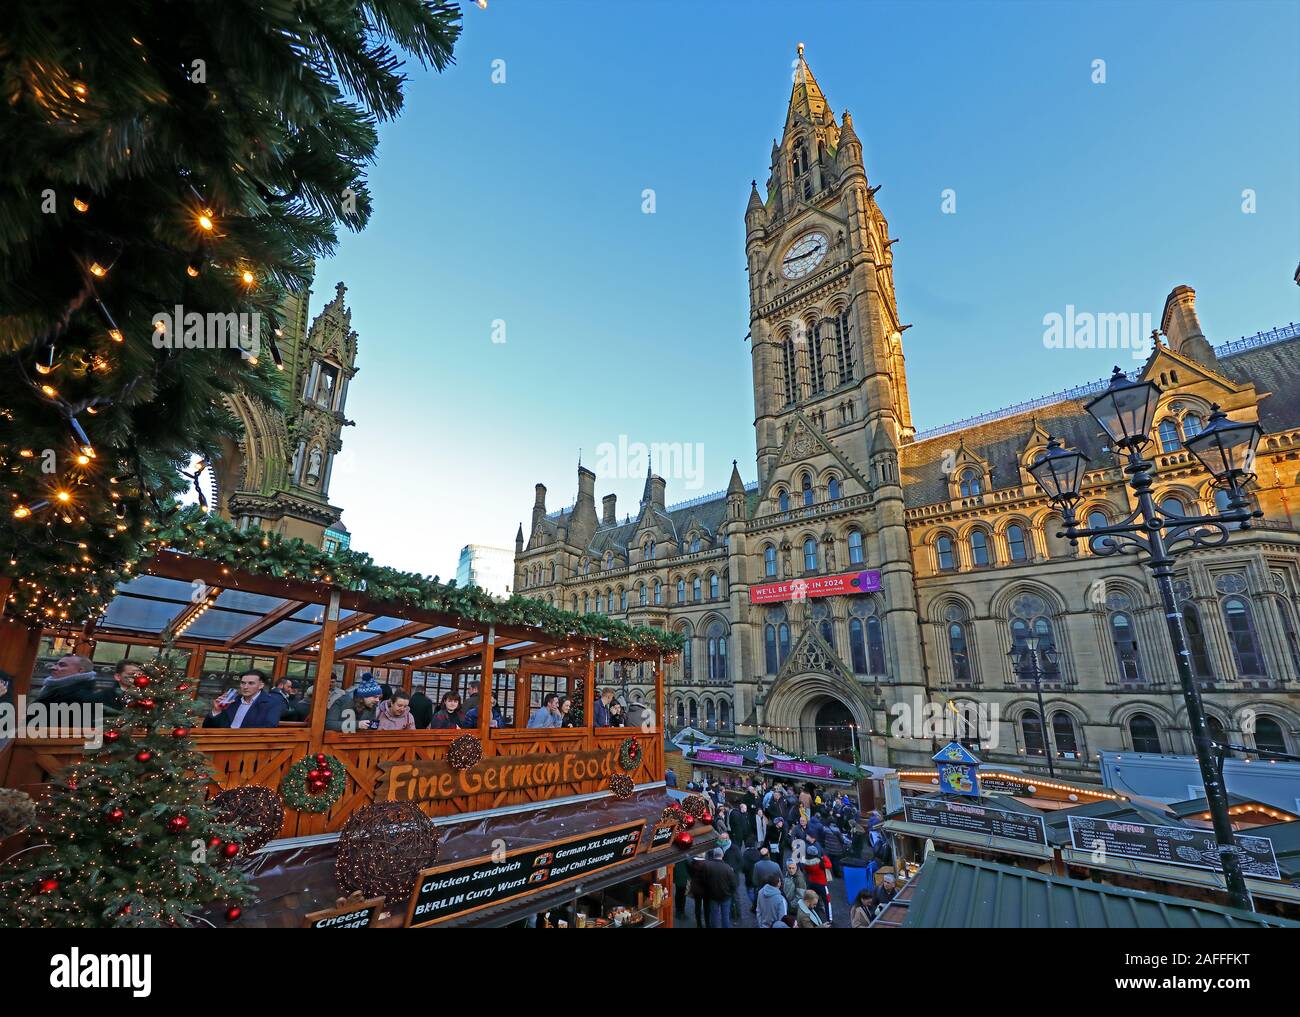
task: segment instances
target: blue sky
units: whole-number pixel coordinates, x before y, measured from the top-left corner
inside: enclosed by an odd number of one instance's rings
[[[455,67],[440,75],[412,68],[405,115],[383,128],[379,159],[369,176],[377,208],[369,228],[319,265],[312,315],[344,279],[361,348],[332,493],[357,546],[383,563],[451,577],[460,547],[471,541],[509,546],[542,481],[552,510],[572,503],[579,448],[590,466],[604,442],[679,443],[702,452],[702,468],[668,480],[670,504],[725,487],[733,458],[755,480],[743,218],[751,178],[767,180],[771,142],[783,125],[798,41],[837,116],[850,108],[880,204],[899,242],[893,251],[914,419],[924,429],[1106,375],[1116,352],[1044,349],[1044,316],[1067,310],[1160,315],[1166,293],[1180,282],[1196,287],[1202,326],[1216,343],[1300,319],[1300,291],[1291,280],[1299,257],[1300,7],[1292,3],[667,3],[492,0],[487,11],[468,5]],[[600,477],[596,494],[618,493],[621,514],[636,509],[640,477]],[[943,190],[956,191],[956,214],[941,212]],[[1092,82],[1094,60],[1105,60],[1105,84]],[[654,190],[655,213],[642,213],[644,190]],[[1242,212],[1248,188],[1256,211]]]

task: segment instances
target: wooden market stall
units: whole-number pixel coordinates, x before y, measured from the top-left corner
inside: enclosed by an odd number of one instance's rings
[[[600,638],[559,638],[525,626],[490,625],[435,611],[377,600],[362,590],[243,571],[195,556],[164,550],[149,560],[138,577],[121,585],[105,616],[77,637],[76,651],[89,656],[102,641],[127,646],[132,659],[147,660],[169,634],[200,700],[209,704],[241,668],[260,667],[276,678],[287,675],[312,686],[312,708],[308,721],[255,730],[201,729],[193,734],[215,771],[214,790],[250,784],[276,787],[296,761],[322,750],[342,761],[347,771],[347,791],[329,811],[318,815],[287,810],[281,838],[336,832],[353,812],[384,794],[396,801],[411,793],[411,781],[381,781],[383,768],[417,763],[437,777],[451,742],[464,731],[327,731],[326,712],[330,686],[348,687],[367,670],[392,686],[424,691],[436,702],[444,692],[492,689],[506,719],[503,727],[489,728],[490,710],[479,710],[483,757],[517,764],[473,788],[445,779],[418,789],[420,807],[434,818],[606,792],[609,760],[630,737],[639,743],[641,763],[632,776],[638,785],[663,781],[663,656],[617,647]],[[644,729],[590,727],[598,664],[614,659],[645,661],[654,668],[655,709]],[[19,738],[0,749],[0,785],[37,789],[82,753],[82,737],[69,730],[64,737]],[[12,620],[0,624],[0,667],[16,676],[16,695],[27,694],[43,634]],[[580,702],[586,727],[528,729],[528,716],[543,694],[555,690]],[[557,764],[524,773],[524,763],[542,758]]]

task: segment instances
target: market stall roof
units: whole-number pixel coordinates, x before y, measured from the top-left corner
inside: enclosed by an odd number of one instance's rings
[[[903,928],[1095,928],[1206,929],[1256,927],[1300,927],[1300,922],[1162,895],[1053,876],[993,862],[932,852],[913,881],[916,885]]]
[[[1281,823],[1285,823],[1300,820],[1300,816],[1255,798],[1229,792],[1228,803],[1230,816],[1257,814],[1270,817]],[[1173,803],[1167,806],[1170,811],[1181,818],[1200,818],[1208,821],[1209,815],[1208,799],[1201,797]]]
[[[1289,883],[1300,883],[1300,821],[1290,821],[1251,829],[1248,835],[1268,838],[1272,841],[1274,851],[1283,880]]]
[[[1159,807],[1131,800],[1118,802],[1104,800],[1084,804],[1065,809],[1043,812],[1049,842],[1067,846],[1071,844],[1071,838],[1068,818],[1072,816],[1111,821],[1170,827],[1188,826],[1182,820]]]
[[[494,658],[499,664],[523,657],[563,664],[586,656],[588,644],[593,646],[597,660],[648,655],[615,647],[602,640],[554,635],[524,624],[495,626],[447,612],[376,599],[363,590],[341,589],[328,583],[248,572],[213,561],[164,550],[146,563],[147,573],[118,584],[105,614],[95,623],[98,636],[131,635],[162,639],[167,633],[216,648],[255,654],[313,654],[319,647],[332,594],[340,598],[333,659],[374,667],[414,665],[440,670],[471,666],[481,660],[491,630],[494,634]]]

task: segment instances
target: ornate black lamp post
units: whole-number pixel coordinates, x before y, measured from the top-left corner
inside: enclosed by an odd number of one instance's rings
[[[1033,680],[1037,696],[1040,731],[1050,776],[1054,779],[1053,749],[1049,739],[1041,685],[1042,675],[1055,671],[1059,653],[1052,645],[1040,646],[1039,634],[1032,633],[1026,637],[1021,645],[1013,646],[1008,655],[1011,659],[1013,669],[1019,678]]]
[[[1153,464],[1144,454],[1161,389],[1153,382],[1130,381],[1116,366],[1108,389],[1085,406],[1110,437],[1112,448],[1122,461],[1138,506],[1117,525],[1080,529],[1075,514],[1086,456],[1051,439],[1044,453],[1029,470],[1062,513],[1066,529],[1060,533],[1076,545],[1079,538],[1087,538],[1090,549],[1099,556],[1143,551],[1160,593],[1188,714],[1188,721],[1211,815],[1228,892],[1236,907],[1253,910],[1229,817],[1226,789],[1214,763],[1213,746],[1193,672],[1181,615],[1174,597],[1172,547],[1183,542],[1200,548],[1224,545],[1234,522],[1245,530],[1261,512],[1251,510],[1243,488],[1253,477],[1256,446],[1263,432],[1258,424],[1232,421],[1215,405],[1205,429],[1182,444],[1195,455],[1229,496],[1228,509],[1213,516],[1164,516],[1152,498]]]

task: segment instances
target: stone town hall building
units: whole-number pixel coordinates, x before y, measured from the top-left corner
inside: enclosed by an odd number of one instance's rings
[[[1120,519],[1130,508],[1120,469],[1082,405],[1100,385],[1086,386],[922,434],[911,418],[893,271],[893,240],[863,163],[863,150],[848,111],[838,122],[801,55],[781,141],[773,146],[766,198],[755,186],[745,209],[758,483],[746,488],[734,468],[727,492],[676,507],[666,505],[665,480],[651,474],[635,516],[619,523],[613,494],[597,509],[594,473],[579,467],[576,503],[550,515],[539,483],[529,531],[516,536],[515,589],[569,608],[680,630],[688,648],[669,668],[669,722],[765,737],[798,752],[843,750],[856,723],[864,759],[877,764],[921,763],[937,748],[930,738],[898,737],[890,707],[949,701],[997,704],[1000,719],[984,747],[985,759],[1035,766],[1051,751],[1063,776],[1096,777],[1098,751],[1191,752],[1170,643],[1147,571],[1130,556],[1103,561],[1055,536],[1061,520],[1026,470],[1053,434],[1090,455],[1080,517]],[[1300,330],[1292,326],[1214,348],[1200,330],[1192,288],[1179,285],[1165,301],[1160,341],[1141,370],[1163,388],[1153,436],[1158,500],[1168,513],[1211,510],[1217,493],[1180,441],[1200,429],[1216,402],[1234,419],[1259,420],[1265,429],[1252,496],[1266,518],[1222,547],[1180,555],[1177,586],[1212,730],[1236,743],[1300,752],[1300,645],[1296,617],[1300,578]],[[857,573],[878,570],[879,590],[754,604],[750,592],[765,584]],[[1046,731],[1040,726],[1033,686],[1016,678],[1008,652],[1031,631],[1050,639],[1061,659],[1045,683]],[[602,683],[632,680],[631,697],[642,700],[646,686],[606,668]]]

